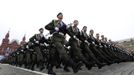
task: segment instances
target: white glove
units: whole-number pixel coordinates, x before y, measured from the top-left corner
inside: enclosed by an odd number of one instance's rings
[[[85,43],[88,43],[87,39],[86,41],[85,39]]]
[[[68,24],[71,26],[74,24],[72,23]]]
[[[101,43],[98,44],[101,46]]]
[[[36,41],[36,39],[33,40]]]
[[[56,29],[54,30],[59,31],[59,28],[57,27],[54,28]]]
[[[39,41],[35,41],[35,43],[39,44]]]
[[[67,29],[68,28],[74,24],[71,23],[67,25]]]
[[[73,36],[73,38],[76,38],[76,36]]]
[[[70,46],[66,47],[69,49],[72,47]]]
[[[19,54],[19,52],[16,53]]]
[[[49,46],[49,44],[45,43],[44,44],[45,46]]]
[[[80,40],[75,36],[72,37],[78,41]]]
[[[86,40],[85,39],[85,44],[86,42],[89,46],[91,44]]]
[[[41,46],[44,46],[44,44],[40,43]]]
[[[29,49],[29,46],[27,44],[26,48]]]
[[[23,52],[25,50],[20,50]]]
[[[92,43],[93,44],[95,45],[95,42],[93,40]]]
[[[31,45],[34,45],[34,43],[31,43]]]
[[[108,48],[106,47],[108,46],[104,45],[105,48]]]

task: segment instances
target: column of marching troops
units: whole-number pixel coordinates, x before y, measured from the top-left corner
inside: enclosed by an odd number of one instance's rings
[[[76,73],[80,70],[83,68],[80,66],[84,66],[89,70],[93,67],[98,67],[98,69],[100,69],[106,65],[110,65],[116,63],[124,62],[129,61],[133,61],[133,54],[129,53],[124,50],[120,48],[115,46],[111,40],[107,41],[107,38],[102,35],[100,40],[100,35],[97,33],[95,37],[92,35],[94,35],[94,31],[90,29],[89,36],[86,32],[87,30],[87,26],[84,26],[81,31],[77,27],[79,23],[78,20],[73,20],[75,21],[71,24],[67,25],[62,21],[63,17],[63,14],[61,13],[60,12],[57,16],[58,20],[53,20],[48,24],[44,28],[51,32],[50,33],[51,37],[47,38],[45,38],[45,36],[43,34],[44,29],[42,28],[39,29],[40,34],[36,34],[32,37],[31,37],[27,43],[20,47],[14,52],[9,55],[3,62],[6,63],[17,66],[26,66],[24,67],[33,70],[35,69],[35,66],[41,70],[46,69],[48,70],[48,74],[56,75],[56,74],[53,70],[54,67],[62,69],[67,72],[71,72],[70,67],[74,73]],[[66,39],[66,35],[67,33],[70,37],[68,41]]]

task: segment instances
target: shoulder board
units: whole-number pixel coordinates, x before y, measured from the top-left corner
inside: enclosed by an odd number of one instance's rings
[[[54,19],[52,21],[54,24],[55,27],[57,25],[57,21],[58,20]]]

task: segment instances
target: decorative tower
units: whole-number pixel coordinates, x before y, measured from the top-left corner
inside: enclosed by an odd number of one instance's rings
[[[26,38],[24,34],[24,37],[23,37],[21,42],[20,43],[21,46],[25,44],[26,44]]]
[[[8,32],[5,36],[5,37],[2,41],[2,45],[6,45],[9,44],[9,30]]]
[[[9,30],[6,35],[5,36],[5,37],[2,41],[2,43],[0,49],[0,54],[4,54],[6,49],[8,48],[9,42]]]

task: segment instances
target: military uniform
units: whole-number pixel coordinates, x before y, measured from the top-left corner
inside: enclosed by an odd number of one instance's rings
[[[63,22],[62,21],[60,22],[57,20],[52,20],[52,21],[44,27],[51,32],[49,33],[52,34],[51,41],[52,42],[51,45],[52,46],[54,47],[50,49],[50,56],[51,60],[49,60],[49,62],[51,65],[51,72],[52,70],[52,66],[56,65],[54,63],[54,59],[57,58],[52,55],[57,52],[57,53],[63,64],[67,65],[72,67],[74,72],[77,72],[78,70],[76,67],[76,63],[73,62],[69,57],[66,52],[66,49],[64,48],[65,40],[65,36],[67,32],[66,28],[67,28],[66,24]]]
[[[109,65],[113,63],[105,57],[102,53],[103,52],[98,51],[100,50],[98,49],[97,48],[98,45],[95,43],[96,39],[91,35],[89,35],[88,42],[91,43],[89,48],[91,49],[94,54],[95,54],[97,58],[100,62],[107,63]]]
[[[92,67],[92,63],[88,62],[86,58],[84,57],[82,53],[82,49],[80,47],[80,42],[79,38],[80,38],[79,34],[80,32],[78,28],[76,27],[71,26],[67,28],[67,32],[71,38],[69,39],[69,43],[71,47],[71,52],[73,56],[73,59],[74,57],[76,61],[81,61],[85,64],[88,69],[91,69]]]
[[[33,62],[36,62],[32,60],[32,55],[34,55],[30,50],[28,47],[28,43],[24,45],[24,49],[23,49],[25,52],[25,56],[24,54],[25,60],[24,59],[25,65],[25,67],[29,69],[32,69],[32,67],[31,67]]]
[[[82,48],[84,53],[82,54],[85,54],[86,58],[89,58],[90,62],[95,63],[93,64],[97,64],[98,68],[101,68],[103,65],[96,57],[90,49],[90,47],[89,49],[90,43],[86,40],[89,38],[87,34],[87,33],[82,30],[80,33],[80,38],[78,38],[82,41],[81,45],[81,49]]]
[[[24,49],[23,51],[22,47],[19,47],[17,50],[17,52],[20,54],[17,55],[18,59],[17,57],[18,61],[18,66],[22,66],[24,62],[23,58],[24,60]]]
[[[44,59],[43,54],[41,49],[41,45],[45,45],[43,44],[47,41],[42,33],[38,34],[36,34],[28,40],[32,43],[33,47],[33,49],[36,53],[36,58],[37,56],[36,62],[37,60],[37,66],[41,68],[44,68],[44,63],[45,57]],[[33,55],[33,57],[34,57],[34,56]]]
[[[115,51],[112,51],[109,47],[109,45],[106,40],[102,39],[101,38],[101,42],[102,48],[101,48],[104,53],[105,51],[105,53],[107,57],[108,58],[112,60],[114,62],[119,62],[118,59],[119,61],[119,57],[113,52]]]

